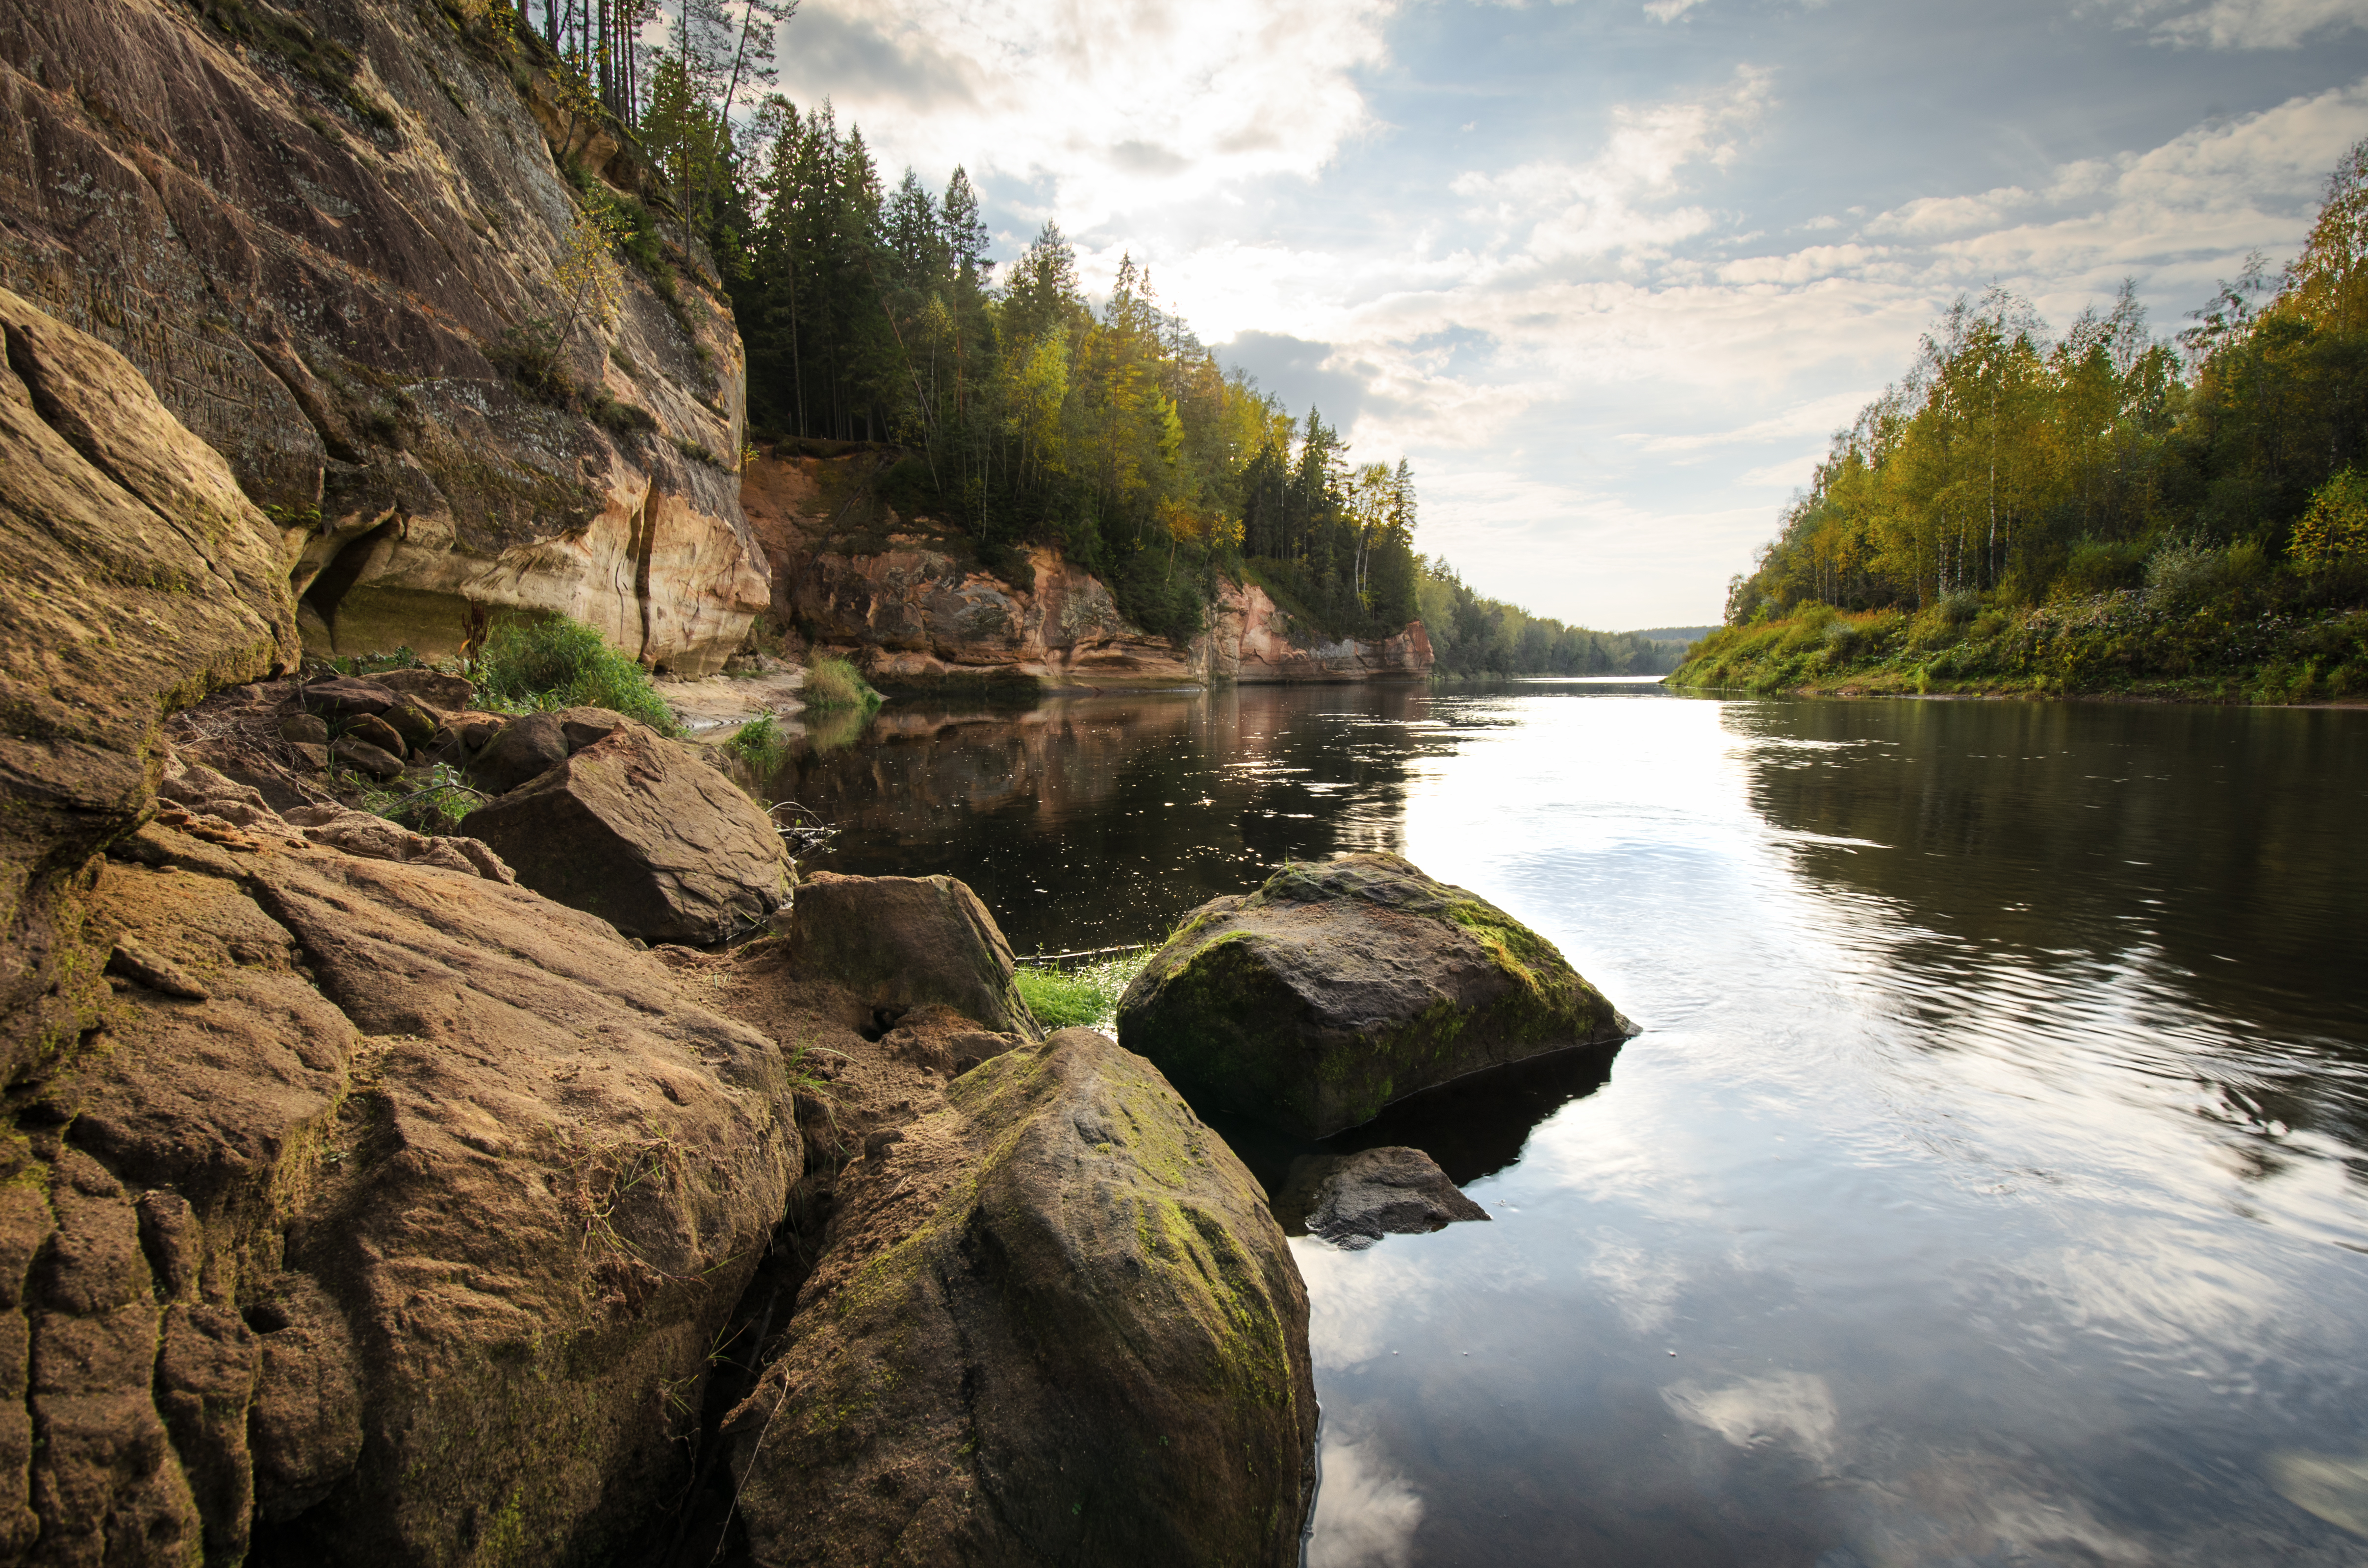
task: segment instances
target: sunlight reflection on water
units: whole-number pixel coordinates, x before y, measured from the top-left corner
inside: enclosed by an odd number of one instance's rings
[[[1609,1084],[1554,1109],[1469,1186],[1496,1220],[1346,1254],[1298,1239],[1326,1420],[1325,1488],[1312,1554],[1315,1563],[1796,1563],[1807,1568],[2023,1562],[2359,1563],[2368,1551],[2343,1500],[2368,1415],[2368,996],[2349,982],[2368,902],[2362,884],[2368,714],[2032,704],[1684,701],[1642,687],[1526,684],[1501,692],[1252,691],[1084,722],[1040,717],[1026,741],[982,727],[858,751],[871,794],[818,768],[798,781],[856,816],[839,869],[950,869],[979,885],[1021,948],[1151,937],[1192,903],[1249,885],[1281,858],[1390,846],[1535,925],[1647,1031],[1618,1054]]]

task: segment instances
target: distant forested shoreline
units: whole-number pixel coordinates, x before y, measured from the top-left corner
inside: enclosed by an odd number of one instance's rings
[[[2297,700],[2368,694],[2368,140],[2338,165],[2305,248],[2273,282],[2257,254],[2175,339],[2155,338],[2128,284],[2109,311],[2086,310],[2057,337],[2022,300],[2000,290],[1954,306],[1927,336],[1916,366],[1843,431],[1752,570],[1731,583],[1725,627],[1699,646],[1678,682],[1759,688],[2118,690],[2205,698]]]

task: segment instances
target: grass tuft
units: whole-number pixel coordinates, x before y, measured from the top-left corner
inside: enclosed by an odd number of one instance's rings
[[[799,697],[807,708],[819,710],[849,709],[867,710],[879,706],[883,699],[862,677],[851,663],[843,657],[825,655],[812,660]]]
[[[643,667],[608,642],[597,630],[565,616],[554,615],[540,619],[508,620],[496,627],[487,641],[475,673],[481,701],[509,710],[553,710],[575,706],[599,707],[620,712],[670,736],[679,733],[678,722]]]
[[[1031,1013],[1048,1031],[1071,1027],[1097,1028],[1108,1032],[1113,1029],[1118,1004],[1127,985],[1151,958],[1155,949],[1147,947],[1138,951],[1065,970],[1023,964],[1017,971],[1016,983]]]
[[[723,744],[723,749],[762,774],[768,774],[778,769],[791,750],[791,738],[769,710],[741,726]]]

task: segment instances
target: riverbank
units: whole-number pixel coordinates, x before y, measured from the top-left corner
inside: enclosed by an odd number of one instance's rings
[[[2192,702],[2302,704],[2368,699],[2368,610],[2357,607],[2234,600],[2180,605],[2130,590],[2021,609],[1950,601],[1914,614],[1884,610],[1852,615],[1813,604],[1782,619],[1715,631],[1668,680],[1675,687],[1839,696],[1911,694],[2112,697]]]

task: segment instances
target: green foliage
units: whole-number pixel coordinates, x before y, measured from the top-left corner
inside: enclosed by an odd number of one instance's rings
[[[2311,498],[2310,505],[2295,528],[2292,552],[2297,562],[2309,571],[2325,571],[2368,555],[2368,475],[2348,467],[2330,478]]]
[[[494,628],[480,656],[475,676],[481,698],[491,705],[516,710],[552,710],[574,706],[600,707],[621,712],[666,734],[678,733],[678,723],[644,669],[609,642],[597,630],[562,615],[505,620]]]
[[[386,818],[419,833],[432,835],[454,832],[460,822],[486,799],[484,792],[474,788],[460,769],[439,762],[432,767],[427,782],[423,787],[388,789],[372,786],[360,790],[360,809]]]
[[[2126,591],[2021,608],[1990,608],[1961,628],[1934,608],[1913,616],[1893,609],[1837,616],[1826,606],[1713,633],[1671,678],[1674,685],[1755,692],[1978,692],[2050,695],[2080,691],[2282,703],[2368,694],[2368,612],[2313,603],[2292,580],[2208,552],[2181,549],[2157,591]]]
[[[1119,1000],[1134,975],[1146,964],[1155,949],[1149,948],[1064,970],[1044,965],[1023,964],[1016,971],[1016,984],[1031,1013],[1047,1030],[1074,1027],[1096,1028],[1108,1031],[1113,1029]]]
[[[574,403],[575,386],[565,369],[564,345],[554,324],[547,317],[538,317],[505,329],[500,339],[484,349],[488,361],[523,391],[541,401],[563,407]]]
[[[2143,587],[2145,614],[2173,618],[2242,601],[2269,618],[2368,599],[2368,140],[2337,166],[2309,240],[2273,289],[2258,255],[2174,342],[2154,339],[2128,284],[2109,311],[2087,310],[2056,339],[2026,303],[2000,290],[1956,305],[1935,324],[1913,369],[1837,436],[1807,494],[1794,500],[1754,572],[1733,581],[1726,620],[1738,630],[1796,616],[1804,605],[1941,611],[1949,628],[1918,622],[1913,638],[1928,653],[1956,643],[1956,629],[1996,613],[1984,646],[2049,602],[2080,608]]]
[[[1413,481],[1405,464],[1349,469],[1338,436],[1312,413],[1301,426],[1243,376],[1228,377],[1184,321],[1162,308],[1145,273],[1127,258],[1101,311],[1086,301],[1071,246],[1049,222],[997,287],[975,191],[959,168],[939,196],[910,174],[886,189],[858,130],[841,131],[828,105],[803,115],[775,97],[757,116],[757,136],[711,232],[747,347],[751,426],[782,437],[888,443],[905,454],[879,477],[883,500],[967,530],[989,568],[1017,573],[1023,545],[1051,544],[1105,582],[1130,622],[1179,643],[1198,632],[1222,581],[1250,559],[1269,563],[1315,628],[1331,636],[1389,635],[1417,614]]]
[[[814,659],[807,667],[806,678],[800,689],[800,699],[807,709],[819,710],[849,710],[864,713],[881,705],[882,699],[863,678],[853,665],[843,657],[825,655]]]
[[[1482,597],[1463,583],[1445,562],[1424,558],[1418,562],[1418,609],[1433,647],[1438,676],[1462,677],[1529,675],[1665,675],[1678,666],[1681,645],[1626,633],[1600,632],[1531,615],[1514,606]]]
[[[740,727],[724,744],[724,749],[746,764],[760,776],[768,775],[777,770],[791,751],[791,738],[768,710]]]

